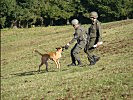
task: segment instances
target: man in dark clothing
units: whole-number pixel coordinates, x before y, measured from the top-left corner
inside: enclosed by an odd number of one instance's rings
[[[69,45],[76,41],[77,41],[73,48],[71,50],[71,57],[72,63],[67,66],[76,66],[76,60],[77,62],[78,67],[80,65],[82,65],[79,55],[79,52],[83,49],[84,49],[87,43],[87,36],[86,32],[81,26],[80,24],[79,26],[79,23],[77,19],[73,19],[72,22],[72,24],[75,30],[74,37],[70,42],[65,45],[65,48],[68,49]]]
[[[90,62],[90,65],[95,65],[95,63],[101,58],[96,56],[97,55],[93,55],[93,52],[96,47],[102,44],[101,31],[101,25],[99,21],[97,20],[98,16],[97,12],[94,12],[94,11],[90,13],[90,18],[92,22],[90,28],[88,30],[88,35],[89,39],[86,40],[88,40],[87,43],[87,44],[84,50],[85,50],[86,55],[87,54],[89,62]]]

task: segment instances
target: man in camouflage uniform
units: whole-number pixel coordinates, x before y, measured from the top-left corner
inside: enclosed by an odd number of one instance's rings
[[[94,12],[94,11],[90,13],[90,18],[92,22],[90,28],[88,30],[88,35],[89,39],[86,40],[88,40],[87,43],[87,44],[84,50],[85,50],[86,55],[87,54],[89,62],[90,62],[90,65],[95,65],[95,63],[101,58],[96,56],[97,55],[93,55],[93,52],[96,47],[102,44],[101,40],[102,42],[101,33],[101,26],[99,21],[97,20],[98,16],[97,12]]]
[[[85,48],[87,41],[87,36],[86,32],[81,26],[80,24],[79,26],[79,23],[77,19],[73,19],[72,22],[72,24],[75,30],[74,34],[74,38],[68,43],[65,45],[65,48],[68,49],[69,45],[76,41],[77,41],[77,42],[71,50],[71,57],[72,63],[67,66],[76,66],[76,62],[77,60],[77,65],[81,65],[80,66],[82,65],[79,55],[79,52],[83,49]]]

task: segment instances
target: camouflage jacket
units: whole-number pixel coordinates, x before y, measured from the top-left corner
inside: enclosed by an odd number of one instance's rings
[[[77,42],[79,45],[81,41],[84,41],[86,44],[87,39],[87,35],[85,29],[84,31],[84,27],[83,29],[80,25],[76,30],[75,28],[75,31],[73,35],[74,35],[74,38],[68,43],[71,44],[77,40]]]
[[[101,23],[97,20],[93,23],[92,23],[88,30],[88,35],[90,36],[87,36],[91,39],[92,38],[96,38],[96,42],[98,42],[102,41],[101,33],[102,35],[101,27]]]

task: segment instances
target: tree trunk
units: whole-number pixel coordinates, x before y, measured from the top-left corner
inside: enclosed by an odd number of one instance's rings
[[[11,28],[17,28],[17,20],[14,21],[13,19],[11,26]]]
[[[43,25],[43,21],[44,21],[42,17],[40,17],[40,22],[41,20],[40,25],[41,27]]]
[[[67,25],[71,24],[70,23],[68,19],[67,20]]]
[[[50,24],[51,27],[53,24],[53,19],[51,19]]]
[[[18,23],[18,27],[21,28],[21,21],[19,19]]]

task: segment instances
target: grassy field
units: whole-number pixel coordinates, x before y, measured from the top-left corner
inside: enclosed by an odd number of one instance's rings
[[[103,29],[103,33],[102,35],[104,44],[100,47],[96,49],[95,53],[101,57],[101,60],[97,64],[92,67],[88,66],[89,62],[87,60],[86,54],[83,52],[80,53],[82,62],[84,63],[84,67],[66,67],[71,62],[70,55],[70,51],[72,47],[71,44],[70,48],[62,53],[62,57],[60,61],[61,65],[61,70],[56,69],[55,64],[51,61],[49,61],[49,72],[45,72],[45,66],[42,67],[40,73],[37,72],[40,61],[40,56],[32,51],[36,49],[43,53],[53,51],[55,51],[55,48],[64,45],[72,39],[73,35],[72,35],[74,30],[72,26],[59,26],[43,27],[39,27],[27,29],[3,29],[1,32],[1,100],[133,100],[133,20],[127,20],[125,21],[121,21],[106,23],[102,23]],[[89,26],[83,25],[87,28]]]

